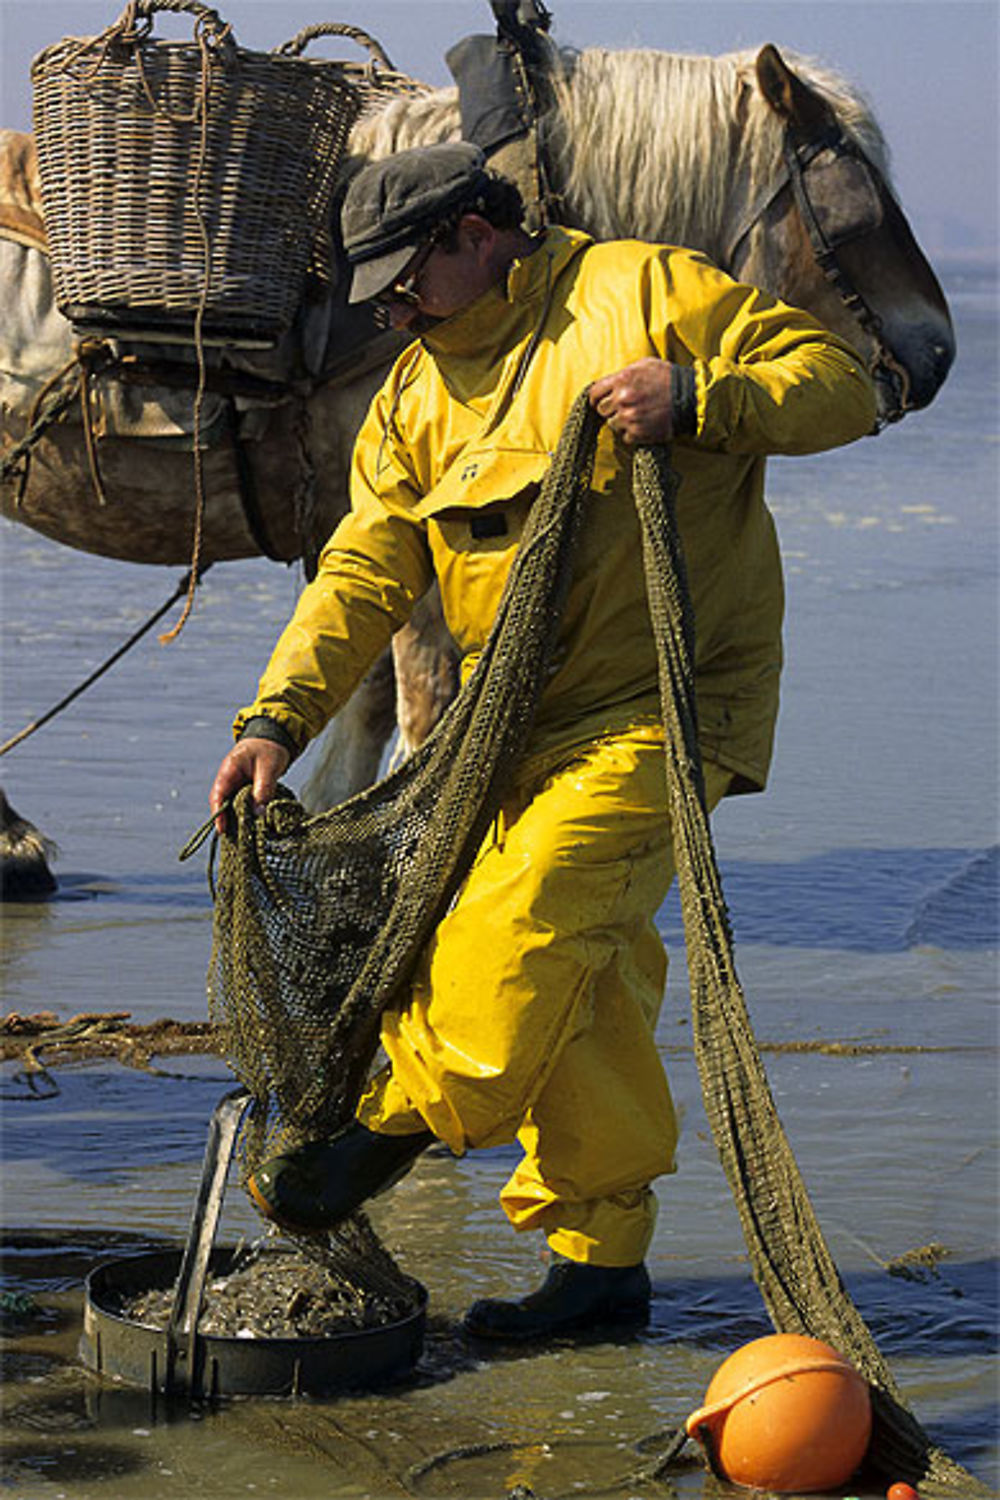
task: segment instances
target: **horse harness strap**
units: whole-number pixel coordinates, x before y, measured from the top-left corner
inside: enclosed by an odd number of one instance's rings
[[[906,371],[894,357],[882,339],[882,321],[841,265],[837,255],[838,246],[863,237],[882,226],[886,188],[875,168],[858,148],[849,141],[837,125],[826,136],[804,145],[798,142],[790,129],[785,131],[784,154],[796,204],[807,232],[817,263],[853,316],[875,344],[874,372],[882,370],[898,388],[898,406],[889,421],[901,417],[905,408],[909,381]],[[852,196],[859,209],[856,217],[840,224],[823,225],[821,200],[810,194],[806,181],[806,168],[825,148],[834,152],[835,164],[847,162],[854,178]]]
[[[838,254],[839,247],[872,234],[883,224],[885,198],[888,191],[878,171],[855,143],[851,141],[836,121],[829,128],[806,140],[790,125],[786,127],[783,142],[785,169],[778,181],[760,195],[727,244],[722,265],[732,268],[738,251],[754,227],[789,186],[817,264],[861,328],[870,336],[876,349],[871,364],[873,373],[880,373],[892,383],[897,397],[894,412],[886,420],[897,420],[906,410],[909,378],[882,338],[882,321],[841,264]],[[840,176],[840,190],[843,195],[845,171],[848,175],[845,207],[838,208],[836,198],[826,190],[831,174]]]
[[[465,38],[446,53],[446,61],[458,87],[462,138],[480,146],[495,169],[516,183],[525,202],[525,224],[532,232],[546,226],[553,217],[557,196],[553,191],[542,138],[543,121],[553,104],[552,74],[558,64],[558,55],[547,35],[552,16],[538,0],[491,0],[497,26],[496,35],[474,35]]]

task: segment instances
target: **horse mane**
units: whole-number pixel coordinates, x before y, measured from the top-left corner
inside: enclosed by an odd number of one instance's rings
[[[398,95],[382,108],[363,115],[353,128],[350,141],[351,156],[346,166],[347,173],[358,170],[368,160],[378,160],[400,151],[436,143],[460,139],[460,120],[457,88],[452,87],[438,90],[428,88],[423,93]]]
[[[712,57],[647,50],[562,49],[555,81],[557,100],[556,123],[548,138],[554,186],[564,206],[563,221],[584,226],[599,240],[625,236],[658,241],[667,225],[672,238],[719,254],[737,194],[746,203],[775,180],[781,159],[782,124],[759,91],[755,75],[756,48]],[[358,123],[351,140],[355,166],[402,149],[460,137],[457,89],[448,88],[400,98]],[[830,103],[843,127],[888,180],[888,148],[867,104],[852,84],[814,60],[785,51],[785,59],[799,76]]]

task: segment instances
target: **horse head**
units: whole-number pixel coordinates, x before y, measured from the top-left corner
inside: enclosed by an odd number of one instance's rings
[[[860,349],[876,376],[883,423],[931,402],[954,359],[954,336],[945,298],[889,185],[886,141],[857,91],[833,74],[800,58],[792,69],[773,45],[760,50],[705,57],[649,51],[613,52],[592,49],[567,57],[556,85],[557,111],[546,123],[552,178],[563,218],[602,239],[625,237],[682,244],[701,250],[729,273],[809,311]]]
[[[945,379],[955,354],[955,339],[945,297],[887,180],[885,143],[869,115],[847,123],[837,108],[838,100],[792,71],[776,48],[768,44],[757,54],[755,84],[780,130],[781,150],[773,173],[728,226],[721,261],[732,274],[761,285],[810,310],[862,351],[876,379],[881,420],[886,423],[929,404]]]

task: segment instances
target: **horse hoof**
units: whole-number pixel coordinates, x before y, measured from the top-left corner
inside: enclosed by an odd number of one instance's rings
[[[48,859],[56,854],[56,846],[11,807],[4,793],[0,789],[0,901],[12,901],[36,899],[52,894],[57,888],[57,882],[48,865]]]

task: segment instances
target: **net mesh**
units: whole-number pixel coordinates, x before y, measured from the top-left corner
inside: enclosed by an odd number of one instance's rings
[[[424,945],[460,885],[503,795],[505,781],[527,739],[571,574],[573,549],[587,497],[599,422],[584,393],[574,405],[509,576],[491,636],[475,671],[433,735],[396,773],[340,807],[311,818],[287,792],[255,816],[249,788],[239,792],[232,811],[232,837],[221,841],[209,996],[236,1070],[257,1101],[244,1151],[250,1165],[275,1143],[330,1134],[351,1117],[377,1049],[380,1015],[403,991]],[[676,483],[664,448],[636,450],[632,488],[641,524],[649,606],[659,656],[669,798],[689,967],[695,1047],[706,1111],[735,1200],[757,1285],[777,1331],[807,1333],[839,1348],[871,1383],[876,1418],[870,1461],[888,1477],[919,1480],[925,1493],[968,1497],[989,1492],[933,1443],[905,1404],[873,1337],[846,1290],[824,1240],[773,1102],[734,965],[730,930],[704,802],[693,680],[693,622],[674,510]]]

